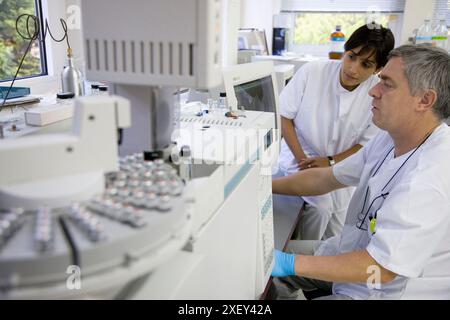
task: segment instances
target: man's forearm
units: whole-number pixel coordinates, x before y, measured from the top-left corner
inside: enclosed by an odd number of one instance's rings
[[[367,283],[368,279],[373,280],[377,283],[385,283],[393,280],[396,276],[396,274],[384,268],[380,265],[370,256],[366,250],[360,250],[334,256],[317,256],[297,255],[295,261],[295,269],[296,275],[330,282],[359,283]]]
[[[331,167],[325,168],[316,168],[298,172],[295,173],[286,177],[274,179],[272,183],[272,190],[274,194],[297,195],[308,196],[325,194],[339,188],[346,187],[339,183],[334,176]]]

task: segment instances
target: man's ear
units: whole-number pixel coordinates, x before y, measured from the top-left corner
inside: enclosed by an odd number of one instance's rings
[[[426,91],[422,94],[422,95],[421,99],[420,99],[418,107],[418,111],[425,111],[429,109],[432,109],[437,100],[437,93],[435,90],[431,89]]]

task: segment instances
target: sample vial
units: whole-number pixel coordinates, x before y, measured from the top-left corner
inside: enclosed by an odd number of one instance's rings
[[[213,104],[214,100],[210,98],[208,98],[207,101],[207,107],[208,113],[212,113],[213,111]]]
[[[108,86],[104,85],[100,85],[98,89],[99,89],[99,94],[102,95],[108,95]]]
[[[219,108],[223,110],[220,111],[226,110],[227,112],[229,108],[228,106],[227,97],[226,99],[226,94],[225,92],[221,92],[219,96]]]
[[[91,84],[91,95],[98,95],[99,93],[99,84]]]

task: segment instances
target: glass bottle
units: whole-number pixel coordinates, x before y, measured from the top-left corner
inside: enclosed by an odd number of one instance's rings
[[[345,50],[344,47],[345,41],[345,37],[344,33],[342,33],[340,25],[336,25],[336,29],[332,34],[331,32],[330,40],[330,44],[329,59],[341,59],[343,55]]]
[[[224,92],[220,92],[219,97],[219,108],[223,110],[221,111],[228,111],[229,107],[228,106],[227,98],[226,97],[226,93]]]

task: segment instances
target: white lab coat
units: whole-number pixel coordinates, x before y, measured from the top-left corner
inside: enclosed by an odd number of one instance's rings
[[[372,76],[351,92],[341,86],[339,78],[340,69],[342,65],[341,61],[315,61],[304,65],[295,75],[280,95],[280,113],[284,118],[293,119],[299,141],[306,155],[311,156],[325,156],[338,154],[358,144],[364,145],[370,139],[376,135],[379,130],[372,122],[371,103],[372,99],[367,93],[378,81],[377,76]],[[339,189],[323,196],[303,197],[306,202],[326,213],[330,218],[332,214],[337,214],[341,228],[344,222],[346,209],[354,188]],[[286,175],[299,171],[295,158],[283,138],[281,148],[278,166],[282,173]]]
[[[393,141],[385,131],[381,133],[356,154],[337,164],[333,169],[335,177],[344,185],[358,185],[349,205],[345,224],[341,235],[326,240],[315,253],[315,255],[331,255],[365,249],[381,266],[399,275],[393,281],[370,289],[366,283],[358,284],[334,283],[333,293],[346,295],[356,299],[450,299],[450,161],[450,128],[445,124],[441,124],[423,145],[413,154],[386,188],[381,191],[386,184],[413,151],[394,159],[392,150],[374,177],[375,169],[393,146]],[[380,198],[374,202],[369,212],[372,217],[377,210],[377,221],[374,234],[369,230],[361,230],[356,227],[363,204],[367,185],[371,189],[365,205],[366,211],[373,199],[383,193],[389,192],[385,199]]]

